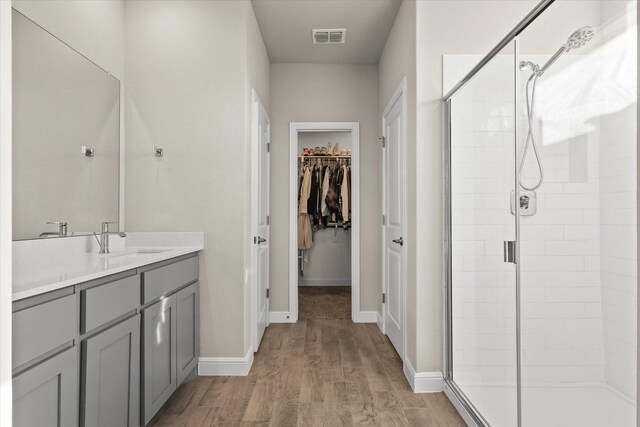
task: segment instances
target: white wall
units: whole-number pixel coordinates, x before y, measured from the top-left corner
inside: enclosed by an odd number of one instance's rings
[[[271,108],[272,130],[271,161],[271,227],[270,280],[271,292],[270,311],[287,311],[289,304],[288,297],[289,263],[282,261],[288,259],[289,209],[289,122],[316,122],[339,121],[360,123],[361,185],[361,239],[360,243],[362,264],[361,269],[361,311],[378,310],[381,288],[381,179],[381,146],[377,139],[380,134],[377,107],[378,102],[377,89],[378,74],[376,65],[294,64],[271,64]]]
[[[637,50],[633,49],[634,43],[637,47],[637,24],[636,15],[631,13],[636,2],[627,1],[603,2],[602,9],[602,22],[607,34],[589,65],[589,69],[600,70],[597,75],[610,86],[617,86],[617,96],[608,95],[606,105],[608,112],[599,116],[597,122],[601,145],[599,169],[600,179],[600,268],[602,292],[602,310],[604,341],[605,382],[631,398],[636,399],[635,381],[630,373],[637,372],[637,326],[635,321],[637,314],[637,198],[637,142]],[[618,67],[607,67],[612,63],[623,64]],[[621,93],[626,102],[620,103]]]
[[[329,228],[325,229],[319,228],[313,235],[313,246],[305,252],[304,276],[299,276],[298,286],[313,285],[338,285],[351,286],[351,230]],[[298,137],[298,154],[302,153],[304,148],[326,147],[329,142],[334,147],[338,144],[340,150],[351,148],[351,132],[299,132]],[[310,160],[313,164],[313,156]]]
[[[126,5],[127,131],[127,189],[126,206],[127,228],[142,231],[205,231],[205,246],[200,265],[201,319],[201,354],[205,357],[244,357],[250,344],[248,282],[250,230],[249,208],[250,172],[250,89],[255,86],[265,105],[269,101],[266,55],[256,37],[252,7],[248,1],[183,2],[179,1],[127,1]],[[153,145],[164,148],[164,158],[153,157]]]

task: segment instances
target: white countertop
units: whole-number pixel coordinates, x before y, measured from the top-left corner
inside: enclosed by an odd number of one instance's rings
[[[12,300],[14,301],[136,268],[183,255],[204,250],[204,239],[202,232],[177,233],[127,233],[127,237],[110,236],[111,254],[99,254],[97,243],[93,236],[87,236],[58,239],[43,239],[23,241],[13,242],[13,287]]]

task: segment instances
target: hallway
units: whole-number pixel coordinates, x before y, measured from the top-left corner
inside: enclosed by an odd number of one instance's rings
[[[403,373],[401,361],[388,340],[374,324],[355,324],[348,320],[321,320],[309,319],[293,324],[273,324],[268,327],[250,372],[247,377],[199,377],[185,383],[164,406],[149,425],[154,426],[342,426],[360,425],[381,426],[464,426],[463,421],[443,394],[413,394]]]

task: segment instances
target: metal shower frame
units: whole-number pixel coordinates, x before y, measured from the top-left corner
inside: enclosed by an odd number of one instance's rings
[[[452,259],[451,182],[451,101],[453,96],[468,83],[495,57],[506,47],[514,41],[515,62],[518,58],[517,45],[517,37],[551,5],[556,0],[541,0],[494,48],[443,97],[443,185],[444,211],[443,250],[445,254],[444,263],[444,275],[445,279],[444,300],[445,307],[444,314],[444,391],[453,404],[468,423],[472,422],[479,426],[489,426],[488,422],[454,382],[453,374],[452,275]],[[521,380],[520,285],[519,245],[520,239],[520,212],[516,209],[515,222],[516,256],[516,351],[517,381],[516,385],[517,395],[517,423],[518,427],[522,426]],[[519,166],[517,144],[516,146],[514,164],[516,180],[517,181]],[[515,185],[515,200],[519,200],[519,185]],[[516,125],[515,132],[515,141],[518,141],[518,131]],[[514,67],[516,71],[516,79],[515,84],[518,88],[517,67]],[[514,108],[518,108],[517,90]]]

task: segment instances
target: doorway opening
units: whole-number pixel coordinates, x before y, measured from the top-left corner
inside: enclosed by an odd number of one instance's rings
[[[290,123],[290,156],[291,160],[290,193],[290,288],[289,297],[292,320],[303,319],[351,319],[356,322],[360,321],[359,200],[359,123],[343,123],[307,122],[309,123]]]

